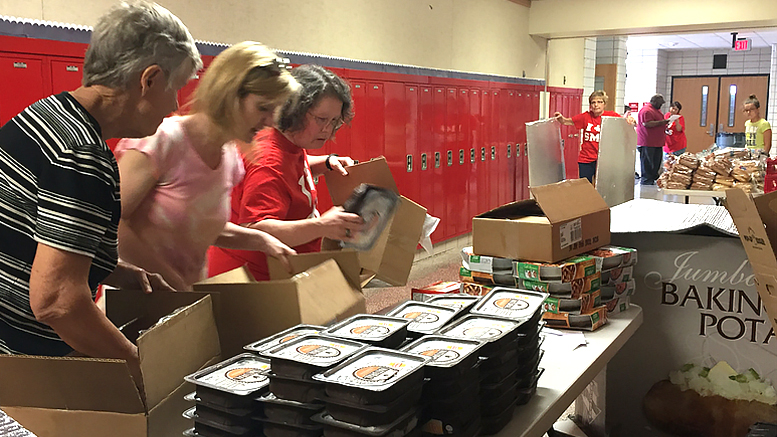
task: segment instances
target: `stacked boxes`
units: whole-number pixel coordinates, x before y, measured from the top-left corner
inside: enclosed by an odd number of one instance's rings
[[[605,246],[588,253],[602,265],[601,282],[601,303],[606,307],[609,314],[619,313],[629,308],[630,304],[630,298],[636,290],[636,283],[633,276],[634,267],[638,258],[636,249],[614,246]]]

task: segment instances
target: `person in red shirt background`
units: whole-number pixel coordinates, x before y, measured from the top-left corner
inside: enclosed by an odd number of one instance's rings
[[[602,90],[596,90],[589,97],[589,111],[574,116],[570,118],[566,118],[559,112],[554,113],[554,118],[561,123],[565,125],[574,125],[576,129],[583,129],[583,141],[580,147],[578,160],[579,172],[579,177],[588,179],[593,185],[593,177],[595,177],[599,151],[599,141],[601,129],[601,116],[621,117],[619,114],[613,111],[604,111],[608,98],[607,94]]]
[[[665,131],[666,136],[665,140],[664,149],[665,154],[673,154],[678,156],[686,152],[687,144],[687,140],[685,132],[685,123],[684,116],[680,115],[682,108],[682,104],[678,101],[676,101],[671,104],[669,112],[665,115],[665,119],[669,119],[673,115],[678,115],[679,118],[668,124]]]
[[[321,149],[327,141],[333,139],[337,130],[353,118],[353,103],[349,85],[334,73],[318,65],[303,65],[292,70],[291,74],[301,86],[298,97],[290,99],[282,106],[276,127],[259,131],[252,144],[243,146],[241,152],[246,173],[244,179],[232,190],[230,222],[267,232],[293,248],[298,253],[320,252],[322,237],[344,241],[353,241],[355,235],[363,229],[364,225],[360,215],[345,212],[341,207],[334,207],[320,215],[317,209],[317,192],[312,178],[328,171],[336,171],[347,175],[346,167],[353,164],[353,159],[332,154],[323,156],[308,155],[307,151]],[[270,280],[265,253],[260,252],[210,247],[208,276],[213,276],[246,265],[256,280]]]

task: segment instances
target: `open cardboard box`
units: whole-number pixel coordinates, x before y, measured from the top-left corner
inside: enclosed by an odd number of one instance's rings
[[[214,311],[224,357],[231,357],[241,352],[244,346],[300,323],[322,325],[346,318],[352,315],[366,312],[366,306],[359,282],[359,263],[355,250],[344,250],[302,254],[290,257],[293,273],[286,272],[277,260],[267,257],[271,280],[256,282],[246,268],[239,268],[213,277],[194,285],[194,291],[212,293],[214,300]]]
[[[368,278],[365,282],[374,277],[395,286],[406,285],[414,259],[426,214],[427,209],[400,195],[400,204],[391,220],[384,230],[371,250],[359,253],[359,262],[362,269],[362,276]],[[385,158],[382,157],[347,167],[348,173],[347,177],[332,171],[326,177],[327,186],[333,205],[342,205],[358,185],[365,183],[388,189],[400,194]],[[339,250],[339,241],[323,239],[322,250]]]
[[[43,357],[20,355],[0,355],[0,407],[10,416],[39,437],[126,437],[150,436],[157,437],[179,435],[191,425],[180,413],[190,406],[182,397],[195,388],[182,377],[218,361],[220,350],[210,296],[191,293],[172,293],[156,292],[149,294],[126,291],[108,292],[106,299],[108,317],[118,326],[132,326],[136,337],[139,329],[150,329],[140,335],[137,340],[146,395],[146,406],[142,401],[124,360],[64,357]],[[178,309],[183,308],[167,320],[151,328],[160,318]]]
[[[752,197],[740,189],[727,189],[726,194],[726,206],[737,228],[742,243],[756,279],[756,287],[774,329],[777,329],[777,261],[771,241],[777,241],[777,191],[757,197]]]
[[[554,263],[610,243],[610,210],[606,203],[590,183],[584,179],[576,179],[530,188],[533,198],[507,204],[473,217],[473,253],[518,260]]]

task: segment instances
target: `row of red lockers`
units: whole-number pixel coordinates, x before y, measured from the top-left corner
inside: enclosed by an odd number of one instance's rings
[[[343,127],[337,134],[335,142],[328,142],[321,154],[336,153],[362,161],[382,155],[386,157],[401,193],[427,208],[430,214],[443,220],[432,238],[436,243],[471,231],[471,217],[502,204],[529,197],[525,123],[540,119],[540,86],[488,81],[467,80],[336,68],[331,69],[348,80],[352,87],[356,116],[351,125]],[[0,36],[0,124],[4,123],[30,103],[49,94],[76,88],[80,85],[83,44]],[[567,115],[580,112],[581,89],[551,88],[550,114],[557,110]],[[566,146],[565,159],[569,178],[577,176],[577,147]],[[324,211],[332,206],[324,183],[318,183],[320,211]],[[185,103],[196,85],[196,78],[180,91],[179,100]],[[573,138],[572,129],[563,128],[562,136]],[[214,57],[202,56],[206,67]]]

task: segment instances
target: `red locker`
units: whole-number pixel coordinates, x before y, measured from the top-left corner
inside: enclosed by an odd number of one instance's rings
[[[472,205],[471,186],[467,181],[467,161],[462,165],[456,166],[457,162],[451,167],[459,171],[452,175],[456,178],[447,185],[454,195],[455,205],[451,208],[454,212],[456,227],[456,236],[464,234],[471,230]],[[450,147],[455,150],[466,150],[471,143],[473,126],[477,124],[471,110],[473,97],[470,90],[462,87],[455,90],[450,88],[448,94],[449,99],[456,98],[456,117],[452,123],[455,142]],[[475,169],[469,168],[470,172]]]
[[[416,85],[411,85],[405,84],[404,109],[405,115],[404,132],[405,156],[400,157],[400,161],[404,162],[406,167],[407,155],[415,156],[419,156],[419,87]],[[417,203],[421,204],[421,186],[423,178],[419,172],[414,170],[408,173],[405,167],[405,176],[406,186],[402,194]]]
[[[443,167],[434,170],[434,181],[435,193],[444,193],[434,197],[433,208],[439,218],[441,218],[445,237],[450,238],[458,235],[460,226],[457,208],[463,208],[464,204],[460,198],[455,197],[455,187],[462,174],[462,168],[455,166],[451,167]],[[447,157],[447,151],[457,148],[455,132],[458,122],[458,112],[455,88],[434,87],[435,124],[434,129],[434,151],[445,151]]]
[[[529,187],[529,178],[528,155],[527,141],[525,129],[525,124],[522,137],[522,152],[521,159],[524,170],[524,177],[522,187],[522,197],[526,199],[530,198]],[[525,122],[529,122],[536,121],[538,116],[538,104],[535,108],[534,99],[535,93],[531,92],[526,92],[524,95],[524,111]]]
[[[502,114],[502,108],[501,104],[504,93],[502,90],[494,90],[492,93],[492,114],[491,127],[492,133],[490,143],[486,146],[485,155],[486,167],[490,175],[490,184],[491,188],[489,206],[490,210],[504,203],[502,201],[505,197],[506,190],[504,185],[507,177],[506,170],[497,159],[497,149],[501,144],[503,137],[502,127],[500,121]]]
[[[77,59],[67,60],[52,59],[50,62],[51,66],[51,76],[52,88],[51,93],[56,94],[65,91],[71,91],[81,87],[83,72],[83,62]]]
[[[418,87],[418,113],[417,146],[414,153],[406,159],[408,167],[412,165],[412,171],[417,173],[419,203],[426,208],[429,214],[442,220],[432,237],[434,243],[448,238],[444,208],[442,210],[436,199],[444,194],[443,177],[444,167],[428,166],[428,157],[435,153],[444,150],[443,131],[445,124],[445,106],[444,93],[441,88],[438,93],[433,86],[425,85]],[[427,164],[426,169],[422,171],[421,160],[422,155],[427,156]]]
[[[351,146],[352,156],[361,161],[384,155],[385,129],[384,115],[385,110],[384,87],[383,83],[372,82],[367,84],[366,89],[366,102],[364,114],[366,123],[365,140],[364,144],[357,144],[352,142]]]
[[[505,168],[505,179],[503,182],[505,193],[504,198],[500,200],[501,204],[509,203],[516,200],[515,193],[516,166],[513,157],[513,150],[515,122],[514,123],[515,113],[514,103],[516,96],[516,92],[512,90],[503,91],[503,96],[502,112],[500,118],[500,130],[502,136],[501,143],[497,151],[497,158]]]
[[[383,153],[387,161],[400,193],[404,194],[409,188],[409,174],[406,170],[405,161],[406,155],[405,128],[408,118],[405,84],[398,82],[384,82],[383,87],[383,112],[384,128]],[[372,84],[372,91],[376,94],[372,97],[378,102],[379,97],[377,84]]]
[[[51,94],[50,88],[46,83],[44,75],[49,76],[44,72],[42,59],[23,55],[10,54],[0,56],[0,94],[0,125],[4,124],[29,105]]]
[[[481,118],[482,122],[480,123],[481,133],[480,141],[472,145],[470,152],[470,160],[476,170],[472,175],[477,178],[478,195],[477,196],[477,207],[475,211],[471,211],[473,216],[491,209],[492,204],[491,199],[493,188],[491,184],[492,175],[489,173],[485,159],[485,149],[490,143],[492,137],[495,134],[493,128],[492,102],[493,96],[490,90],[483,90],[481,98]]]

